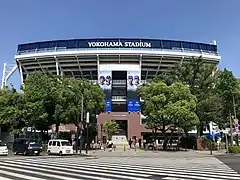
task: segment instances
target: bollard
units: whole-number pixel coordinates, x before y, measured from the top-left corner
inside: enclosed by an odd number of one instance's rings
[[[124,144],[124,153],[126,150],[126,146]]]
[[[136,146],[137,148],[136,144],[134,148],[135,150],[136,152]]]

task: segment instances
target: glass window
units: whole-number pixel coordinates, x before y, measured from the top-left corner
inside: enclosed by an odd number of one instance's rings
[[[67,141],[63,141],[61,142],[62,146],[71,146],[71,144]],[[60,143],[60,142],[59,141],[59,143]]]
[[[162,48],[165,49],[172,49],[171,44],[171,42],[170,41],[162,40]]]
[[[23,44],[18,46],[18,51],[24,51],[37,49],[38,45],[38,43],[31,43],[27,44]]]
[[[0,148],[2,146],[6,146],[6,144],[0,141]]]
[[[70,49],[73,48],[77,48],[77,41],[75,40],[69,40],[66,42],[67,46],[66,47]]]
[[[58,140],[57,145],[58,146],[60,146],[60,142]]]
[[[171,41],[171,47],[174,48],[180,49],[181,47],[181,42],[177,41]]]
[[[31,147],[39,147],[41,145],[39,144],[34,142],[30,142],[29,145]]]
[[[56,141],[52,141],[52,146],[56,146],[57,142],[56,144]]]

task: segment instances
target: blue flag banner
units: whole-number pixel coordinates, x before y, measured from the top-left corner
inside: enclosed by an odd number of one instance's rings
[[[109,100],[105,100],[106,105],[105,112],[111,112],[112,110],[112,100],[108,99]]]
[[[128,102],[128,112],[140,112],[140,100],[128,100],[127,104]]]

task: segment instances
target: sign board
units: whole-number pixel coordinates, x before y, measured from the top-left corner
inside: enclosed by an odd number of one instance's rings
[[[221,131],[225,134],[228,134],[229,130],[227,129]]]
[[[89,112],[87,112],[86,117],[86,123],[89,123],[89,116],[90,116]]]

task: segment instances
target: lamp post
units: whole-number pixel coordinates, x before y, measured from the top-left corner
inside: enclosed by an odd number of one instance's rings
[[[89,142],[88,144],[89,139],[88,141],[88,136],[89,122],[89,112],[87,112],[86,117],[86,131],[87,129],[86,136],[86,154],[88,154],[88,146]]]
[[[81,154],[82,146],[82,129],[83,125],[82,127],[83,121],[83,104],[84,100],[83,93],[81,95],[81,124],[80,137],[80,152]]]
[[[100,124],[101,130],[101,142],[103,145],[103,124],[102,123]]]

